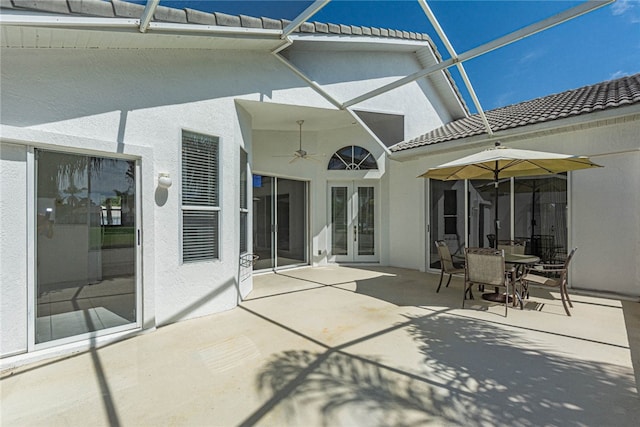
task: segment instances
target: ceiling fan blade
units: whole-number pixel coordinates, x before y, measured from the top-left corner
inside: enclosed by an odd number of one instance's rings
[[[295,156],[289,161],[289,165],[290,164],[301,158],[302,157],[296,156]]]

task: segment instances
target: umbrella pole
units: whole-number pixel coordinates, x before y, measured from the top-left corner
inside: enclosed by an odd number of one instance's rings
[[[494,172],[494,176],[495,198],[495,203],[494,210],[495,208],[494,219],[494,224],[495,234],[494,245],[494,249],[498,249],[498,242],[499,236],[498,238],[499,227],[498,212],[499,184],[498,177],[499,173],[498,166],[498,162],[496,161]]]
[[[535,178],[533,181],[534,183],[532,187],[533,188],[532,195],[531,221],[530,251],[533,255],[539,252],[538,249],[534,247],[534,241],[536,222],[535,216],[536,198],[536,183]]]

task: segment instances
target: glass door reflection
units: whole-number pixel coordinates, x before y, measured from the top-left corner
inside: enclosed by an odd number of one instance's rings
[[[482,180],[470,180],[468,184],[470,214],[475,215],[469,223],[469,247],[494,247],[498,244],[508,243],[511,239],[511,198],[511,179],[507,178],[500,181],[498,187],[498,195],[496,200],[496,190],[494,181]],[[498,208],[496,224],[496,202]]]
[[[277,178],[277,204],[276,208],[277,212],[277,267],[305,264],[307,260],[307,211],[306,182],[288,179]]]
[[[360,186],[358,189],[358,196],[357,201],[358,205],[357,224],[357,256],[371,256],[375,255],[375,199],[374,188],[369,186]]]
[[[259,257],[254,266],[254,270],[270,269],[275,266],[274,247],[274,243],[272,239],[273,229],[273,217],[274,177],[255,175],[253,177],[253,253]]]
[[[464,181],[441,181],[431,179],[430,184],[430,229],[428,247],[430,268],[440,269],[440,260],[434,242],[441,240],[445,241],[450,251],[454,256],[463,257],[465,241],[464,235],[465,225],[464,203],[465,185]],[[477,210],[470,212],[470,221],[477,217]]]
[[[308,263],[307,210],[307,182],[288,179],[258,175],[253,175],[253,253],[259,256],[254,266],[255,270],[275,269],[288,266],[300,265]]]
[[[134,161],[36,150],[36,209],[37,219],[36,254],[37,265],[36,280],[35,343],[42,343],[136,323],[137,306],[136,289],[136,170]]]
[[[562,174],[534,177],[514,178],[514,206],[515,216],[514,239],[525,246],[525,253],[536,255],[547,263],[562,261],[566,258],[568,245],[567,214],[567,180],[566,173]]]

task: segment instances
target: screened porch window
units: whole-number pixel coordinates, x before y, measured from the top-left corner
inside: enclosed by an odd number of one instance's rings
[[[461,255],[464,247],[490,247],[515,243],[524,247],[524,253],[537,256],[545,263],[554,263],[564,261],[568,252],[568,196],[567,173],[554,175],[507,178],[500,182],[498,188],[498,234],[495,229],[496,195],[494,183],[489,180],[429,181],[430,217],[429,229],[430,264],[432,268],[439,268],[439,259],[435,247],[431,247],[436,240],[445,240],[452,254]],[[464,193],[467,198],[468,210],[465,217]],[[463,233],[467,225],[468,234]]]
[[[219,138],[187,131],[183,131],[182,138],[182,256],[183,262],[192,262],[219,259]]]

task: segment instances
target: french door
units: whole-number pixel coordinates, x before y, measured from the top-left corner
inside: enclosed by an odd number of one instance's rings
[[[379,262],[378,245],[378,234],[377,186],[369,183],[353,181],[349,182],[330,183],[329,188],[329,241],[330,253],[329,260],[335,262]]]

